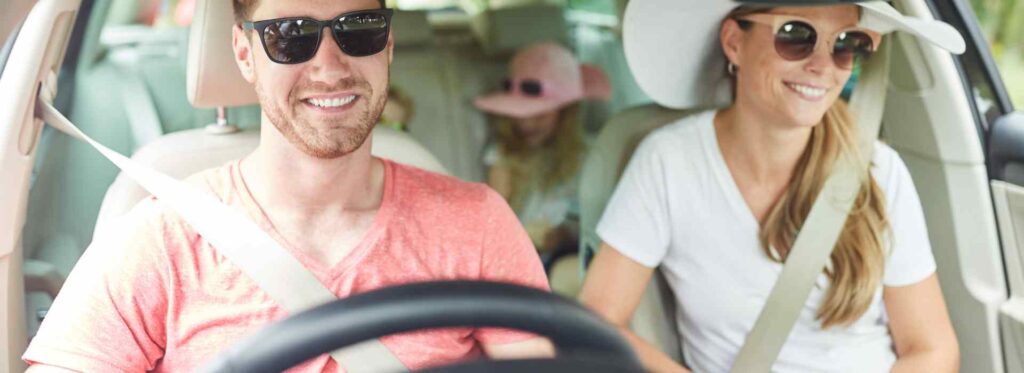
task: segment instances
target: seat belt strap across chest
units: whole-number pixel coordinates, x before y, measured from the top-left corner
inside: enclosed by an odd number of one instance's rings
[[[892,37],[887,37],[873,56],[862,66],[861,75],[854,92],[850,107],[857,121],[860,152],[864,160],[838,159],[830,175],[814,203],[788,255],[778,279],[771,291],[761,312],[738,355],[730,372],[769,372],[789,335],[818,277],[822,273],[843,228],[860,188],[861,167],[870,165],[883,114],[889,74],[889,51]]]
[[[243,213],[229,207],[216,198],[189,185],[138,163],[104,146],[86,135],[76,127],[47,101],[43,93],[37,100],[37,115],[55,128],[92,146],[148,191],[171,207],[220,253],[255,281],[270,297],[292,315],[338,298],[326,287],[292,255]],[[332,352],[331,357],[349,373],[394,372],[409,371],[394,354],[376,338],[365,342]]]

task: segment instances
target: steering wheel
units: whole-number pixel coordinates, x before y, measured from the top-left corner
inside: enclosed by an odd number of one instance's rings
[[[536,289],[501,283],[465,281],[444,281],[389,287],[340,299],[300,313],[274,324],[247,338],[207,364],[201,372],[280,372],[314,357],[367,340],[393,334],[432,328],[455,327],[496,327],[522,330],[548,337],[558,349],[558,357],[551,359],[511,360],[485,360],[427,370],[436,373],[503,372],[570,372],[575,371],[598,372],[639,372],[643,370],[631,347],[620,337],[619,333],[590,311],[567,299]]]

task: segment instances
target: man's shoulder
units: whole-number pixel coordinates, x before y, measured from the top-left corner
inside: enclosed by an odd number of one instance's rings
[[[453,176],[444,175],[410,166],[393,163],[395,170],[395,196],[402,214],[408,218],[413,218],[425,223],[435,223],[443,221],[445,225],[458,226],[463,230],[480,230],[480,224],[486,224],[497,214],[514,214],[504,198],[484,183],[463,180]]]
[[[142,231],[151,234],[167,235],[171,232],[189,235],[194,233],[187,224],[182,224],[183,220],[176,210],[175,206],[154,196],[150,195],[137,203],[133,208],[123,215],[116,218],[114,226],[123,230],[130,227],[130,231]],[[182,180],[186,185],[208,194],[223,202],[228,202],[234,182],[231,178],[232,167],[238,164],[236,160],[232,162],[195,173]]]
[[[236,186],[234,176],[239,166],[239,160],[234,160],[222,165],[206,169],[192,174],[184,179],[184,182],[189,185],[211,194],[224,202],[225,197],[231,194]]]
[[[460,201],[479,202],[487,198],[489,193],[494,193],[487,185],[480,183],[463,180],[453,176],[438,173],[403,164],[392,162],[394,168],[397,181],[401,193],[419,195],[426,197],[448,199],[456,199]]]

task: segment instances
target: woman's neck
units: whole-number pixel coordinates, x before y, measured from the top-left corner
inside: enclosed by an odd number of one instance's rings
[[[762,114],[757,111],[748,109],[740,105],[735,105],[717,113],[714,120],[717,138],[722,154],[733,173],[741,175],[745,178],[758,184],[769,184],[788,183],[810,139],[812,128],[771,120],[771,116]]]

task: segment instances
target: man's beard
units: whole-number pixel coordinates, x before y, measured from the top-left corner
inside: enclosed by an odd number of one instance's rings
[[[375,94],[367,82],[363,81],[358,83],[347,82],[334,87],[313,84],[308,90],[300,86],[292,92],[327,92],[341,90],[359,85],[365,88],[369,95],[360,95],[358,100],[368,100],[362,112],[350,112],[344,120],[319,126],[312,125],[310,118],[302,118],[296,113],[295,106],[304,104],[294,95],[288,99],[294,106],[287,108],[290,113],[286,114],[285,110],[274,103],[273,99],[265,94],[260,85],[256,83],[256,92],[265,116],[292,144],[305,154],[322,159],[333,159],[342,157],[356,151],[364,144],[377,122],[386,102],[386,94]]]

